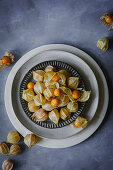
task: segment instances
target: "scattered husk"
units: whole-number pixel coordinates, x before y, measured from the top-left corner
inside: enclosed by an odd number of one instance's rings
[[[10,63],[4,64],[2,62],[2,58],[0,61],[0,69],[6,68],[7,67],[12,63],[14,62],[14,55],[6,51],[7,52],[5,52],[3,57],[6,57],[4,56],[9,57],[10,61]]]
[[[101,21],[105,23],[103,24],[108,26],[108,30],[112,30],[113,28],[113,15],[109,13],[107,13],[103,14],[100,18],[100,22]],[[110,23],[107,23],[105,19],[107,18],[105,17],[111,17],[112,19]]]

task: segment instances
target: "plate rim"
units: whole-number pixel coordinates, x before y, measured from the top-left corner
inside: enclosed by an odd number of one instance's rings
[[[79,49],[75,47],[63,44],[51,44],[43,46],[37,48],[32,51],[35,52],[35,50],[38,50],[38,53],[45,51],[52,50],[58,50],[65,51],[65,50],[70,53],[74,53],[75,55],[80,56],[75,52],[77,51],[82,53],[86,58],[87,55],[88,60],[92,61],[95,66],[96,64],[96,66],[101,73],[102,78],[104,82],[104,84],[106,87],[107,100],[109,98],[108,89],[107,83],[103,73],[99,66],[98,65],[94,60],[95,59],[93,59],[86,53]],[[103,116],[100,121],[97,125],[96,127],[90,135],[86,135],[88,136],[84,138],[85,139],[80,140],[77,142],[71,144],[67,144],[64,146],[63,147],[67,147],[77,144],[81,142],[90,136],[94,133],[101,123],[105,115],[107,108],[108,104],[108,100],[105,101],[107,101],[106,106],[105,108],[104,106],[105,114],[104,112]],[[57,147],[62,148],[61,146],[57,145],[59,146],[56,146]],[[51,147],[46,145],[45,145],[45,147]],[[9,117],[10,119],[11,121],[11,117]],[[42,142],[42,146],[44,145]],[[5,91],[6,93],[6,88]],[[55,147],[55,146],[51,146],[54,147]],[[29,51],[28,53],[30,53]],[[66,50],[67,49],[69,50]],[[83,60],[84,62],[84,59]],[[40,144],[41,146],[41,143]]]

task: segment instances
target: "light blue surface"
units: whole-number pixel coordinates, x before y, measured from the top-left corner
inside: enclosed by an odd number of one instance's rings
[[[106,169],[112,170],[113,162],[113,115],[112,100],[113,90],[112,92],[113,76],[113,31],[108,32],[106,27],[104,27],[103,23],[100,23],[99,19],[102,14],[109,11],[113,11],[113,0],[97,0],[93,1],[89,0],[42,0],[0,0],[0,55],[2,56],[6,50],[14,53],[16,57],[15,59],[15,63],[8,68],[0,70],[0,142],[5,141],[9,131],[14,129],[12,125],[7,116],[4,103],[4,92],[6,80],[11,69],[18,59],[27,52],[32,49],[41,45],[52,43],[64,43],[78,47],[82,49],[89,54],[98,62],[106,76],[108,83],[110,94],[110,106],[108,110],[107,114],[102,125],[96,132],[94,135],[84,142],[76,146],[64,149],[49,149],[36,146],[30,149],[27,148],[23,143],[23,138],[20,143],[23,149],[23,153],[15,157],[0,155],[0,166],[5,159],[12,159],[15,163],[14,169],[23,170],[108,170]],[[96,43],[98,39],[107,36],[110,38],[110,43],[108,52],[103,52],[96,47]]]

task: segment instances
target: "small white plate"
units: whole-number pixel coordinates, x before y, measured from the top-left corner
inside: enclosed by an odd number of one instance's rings
[[[8,89],[11,93],[12,91],[12,97],[10,102],[10,108],[8,104],[8,110],[10,110],[11,106],[15,110],[13,111],[19,121],[28,129],[35,134],[41,137],[52,139],[61,139],[69,137],[74,135],[82,130],[82,128],[77,128],[73,129],[69,126],[66,126],[61,128],[51,129],[42,127],[34,123],[28,118],[23,109],[21,104],[19,96],[20,94],[20,85],[22,81],[23,78],[29,70],[37,64],[42,62],[44,61],[53,60],[64,61],[65,59],[65,62],[73,66],[80,74],[82,78],[85,83],[87,88],[92,91],[91,94],[90,100],[87,102],[86,101],[85,107],[83,111],[85,117],[86,117],[90,120],[92,119],[97,109],[99,96],[98,87],[98,85],[94,74],[88,65],[82,60],[78,57],[70,53],[62,51],[58,51],[52,50],[54,51],[46,51],[40,54],[33,56],[26,62],[20,67],[17,62],[13,69],[17,69],[19,68],[18,72],[12,77],[10,81],[12,80],[13,81],[11,90],[8,85]]]
[[[82,58],[91,66],[97,77],[99,85],[99,94],[102,96],[102,100],[98,103],[100,104],[97,111],[93,121],[88,125],[89,126],[79,133],[68,138],[59,140],[53,139],[44,139],[40,140],[39,145],[46,147],[57,148],[62,148],[71,146],[79,143],[83,141],[89,137],[90,135],[94,133],[94,132],[98,127],[102,121],[105,115],[108,104],[108,97],[109,99],[108,93],[108,89],[105,78],[101,70],[94,60],[88,55],[82,51],[74,47],[69,46],[67,45],[59,44],[55,44],[53,45],[49,45],[40,47],[31,51],[26,55],[18,61],[19,68],[22,61],[25,62],[33,56],[47,50],[51,50],[54,49],[68,51],[74,53],[78,55]],[[16,69],[13,69],[10,74],[7,81],[6,85],[5,96],[5,103],[8,114],[9,117],[12,123],[19,132],[24,136],[28,133],[30,133],[30,132],[27,128],[23,126],[21,122],[19,122],[13,110],[13,108],[10,108],[10,110],[7,109],[9,108],[8,105],[10,104],[11,98],[11,90],[10,92],[12,85],[12,79],[15,75],[17,71],[20,68]],[[10,87],[9,89],[9,93],[8,91],[8,87]],[[102,90],[104,90],[104,94],[103,92]],[[106,98],[104,97],[105,95],[106,97]],[[101,88],[100,86],[101,83]],[[8,95],[8,99],[7,97]]]

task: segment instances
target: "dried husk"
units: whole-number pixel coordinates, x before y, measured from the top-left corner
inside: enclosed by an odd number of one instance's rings
[[[52,102],[48,101],[43,105],[42,104],[42,108],[47,111],[50,111],[54,109],[55,107],[51,105],[51,103]]]
[[[69,72],[66,70],[60,70],[59,72],[65,75],[67,79],[69,76],[70,78],[70,72]]]
[[[91,91],[86,91],[82,89],[83,90],[79,90],[81,94],[80,98],[76,101],[82,102],[86,102],[90,97],[91,93]]]
[[[42,70],[35,70],[37,71],[33,71],[33,79],[36,81],[43,81],[45,72]]]
[[[2,169],[5,170],[12,170],[13,166],[13,163],[9,160],[5,160],[2,165]]]
[[[102,38],[97,41],[97,47],[103,51],[106,51],[108,49],[108,45],[109,41],[107,37],[106,38]]]
[[[38,137],[36,135],[32,134],[27,134],[24,138],[24,143],[30,148],[36,144],[38,143]]]
[[[78,86],[79,82],[79,78],[77,77],[69,77],[67,80],[68,87],[72,89],[76,89]]]
[[[44,96],[40,93],[38,92],[36,96],[33,98],[34,100],[35,105],[38,106],[45,104],[46,100]]]
[[[20,137],[17,131],[10,131],[8,134],[7,139],[7,143],[14,143],[12,144],[19,142],[21,138]]]
[[[14,156],[18,155],[21,151],[21,149],[19,145],[17,144],[13,144],[10,148],[10,150],[9,154],[13,156]]]
[[[45,72],[55,71],[56,69],[56,68],[50,65],[45,68]]]
[[[80,116],[78,116],[76,120],[77,123],[79,123],[79,122],[83,124],[79,127],[84,128],[86,127],[88,123],[87,119]],[[77,126],[77,128],[78,128],[78,127]]]
[[[48,88],[44,90],[44,98],[45,96],[46,100],[51,101],[51,97],[55,96],[54,95],[54,89],[46,87]]]
[[[10,58],[10,63],[4,64],[2,64],[2,60],[0,60],[0,69],[8,67],[10,64],[11,63],[15,62],[14,61],[14,55],[6,51],[4,54],[4,58],[5,56]]]
[[[67,106],[67,109],[71,112],[77,112],[78,110],[78,103],[76,102],[69,102]]]
[[[1,144],[0,142],[0,153],[7,155],[9,155],[9,148],[6,143],[2,142]]]
[[[101,21],[105,23],[103,24],[108,26],[108,29],[109,31],[113,29],[113,15],[109,13],[107,13],[103,14],[100,18],[100,22]],[[110,23],[107,23],[105,19],[105,18],[110,16],[112,19]]]
[[[44,121],[48,119],[48,113],[45,111],[47,110],[45,110],[41,108],[35,112],[32,116],[32,118],[36,121]]]
[[[28,108],[30,112],[36,112],[40,107],[35,105],[34,100],[30,101],[28,104]]]
[[[71,112],[68,112],[70,111],[66,108],[61,108],[60,113],[60,118],[64,120],[66,120],[70,118],[71,116]]]
[[[60,115],[57,109],[52,110],[50,113],[49,111],[49,116],[50,120],[54,122],[56,124],[58,124],[60,116]]]
[[[23,90],[22,99],[26,100],[28,102],[32,101],[35,95],[34,91],[31,89],[25,89],[27,90]]]

